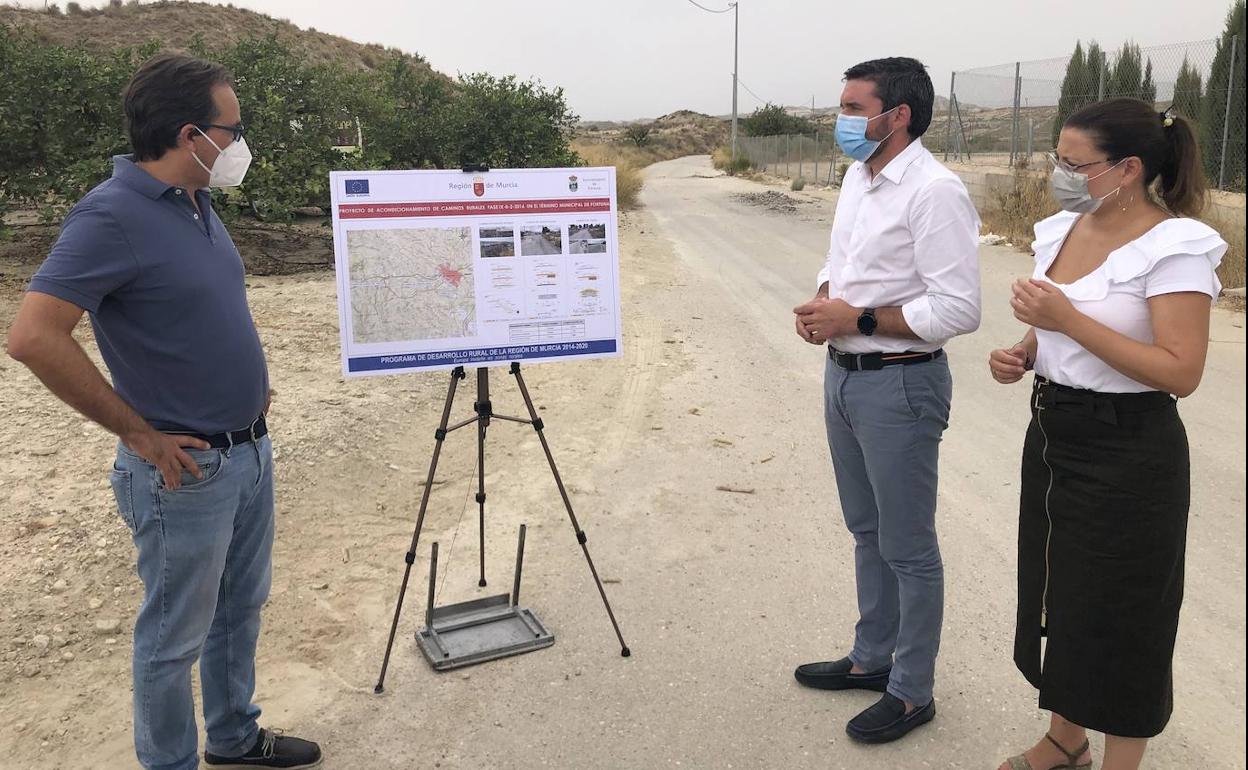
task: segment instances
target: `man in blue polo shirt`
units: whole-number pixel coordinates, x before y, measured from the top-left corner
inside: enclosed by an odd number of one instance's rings
[[[322,763],[317,744],[258,727],[259,708],[252,703],[261,609],[269,594],[274,517],[272,453],[264,418],[269,392],[266,362],[246,299],[242,258],[212,207],[208,188],[240,185],[250,161],[238,102],[228,72],[221,66],[176,54],[161,54],[143,64],[128,86],[123,99],[133,155],[114,158],[114,175],[87,194],[66,217],[59,239],[33,279],[9,333],[8,353],[31,369],[55,395],[120,438],[111,480],[121,517],[132,533],[145,594],[134,629],[133,674],[135,747],[139,761],[150,770],[192,770],[200,765],[190,669],[199,660],[207,741],[204,764],[219,768],[314,768]],[[71,335],[84,312],[89,313],[100,352],[112,377],[111,387]]]

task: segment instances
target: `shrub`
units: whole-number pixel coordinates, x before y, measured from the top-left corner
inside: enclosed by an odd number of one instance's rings
[[[730,149],[726,147],[718,147],[712,153],[712,163],[715,168],[721,170],[730,175],[740,175],[750,170],[752,165],[747,157],[739,154],[734,160]]]
[[[617,146],[601,144],[591,145],[576,145],[576,152],[586,166],[614,166],[616,171],[617,204],[621,210],[635,209],[639,204],[639,196],[644,184],[642,165],[622,150],[628,149]]]
[[[1223,239],[1227,241],[1229,247],[1217,271],[1220,281],[1226,289],[1245,287],[1245,229],[1243,223],[1235,224],[1222,221],[1211,221],[1210,224],[1219,231]]]
[[[298,207],[329,205],[329,171],[346,165],[336,145],[344,124],[359,125],[364,143],[349,161],[350,167],[388,169],[459,167],[464,162],[485,163],[492,167],[573,166],[581,162],[567,141],[576,116],[569,110],[561,90],[508,78],[469,74],[458,84],[432,73],[412,57],[383,53],[379,69],[361,71],[346,66],[311,64],[275,35],[244,39],[225,49],[211,49],[202,36],[190,43],[190,53],[220,62],[232,71],[255,159],[242,187],[228,195],[216,193],[221,214],[228,217],[243,209],[265,219],[287,220]],[[52,46],[19,29],[0,27],[0,180],[0,203],[40,208],[51,220],[111,172],[111,156],[128,151],[120,94],[139,64],[161,48],[158,43],[96,55],[81,47]]]
[[[1009,189],[996,195],[993,202],[982,214],[983,223],[992,232],[1002,236],[1020,248],[1025,248],[1033,241],[1034,224],[1057,212],[1058,207],[1050,191],[1048,175],[1017,171],[1014,174],[1014,182]]]
[[[633,124],[624,129],[624,135],[626,139],[638,148],[644,147],[650,143],[650,138],[652,131],[652,126],[645,124]]]
[[[800,191],[804,189],[806,183],[805,178],[799,177],[791,181],[790,187],[791,191]]]

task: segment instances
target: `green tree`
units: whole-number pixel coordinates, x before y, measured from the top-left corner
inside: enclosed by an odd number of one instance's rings
[[[784,107],[769,103],[756,109],[748,116],[741,120],[741,131],[748,136],[769,136],[781,134],[794,134],[815,133],[816,127],[810,120],[788,114]]]
[[[1104,98],[1141,98],[1144,72],[1141,49],[1135,43],[1128,41],[1121,48],[1110,70],[1104,94]]]
[[[1185,56],[1184,60],[1176,79],[1173,100],[1171,107],[1175,112],[1193,121],[1198,121],[1201,115],[1202,85],[1202,79],[1199,72]]]
[[[1245,0],[1236,0],[1227,16],[1225,29],[1219,40],[1206,89],[1200,119],[1200,137],[1207,174],[1212,184],[1217,184],[1223,165],[1223,140],[1224,126],[1226,132],[1225,185],[1242,192],[1245,180],[1245,43]],[[1234,88],[1230,88],[1232,71],[1234,75]],[[1233,61],[1231,48],[1236,48]],[[1228,111],[1228,88],[1230,95]]]
[[[567,105],[562,88],[548,89],[536,81],[520,81],[513,75],[498,77],[485,73],[461,76],[460,87],[452,105],[450,119],[454,131],[452,156],[457,165],[484,164],[492,168],[511,168],[578,165],[579,157],[569,147],[568,140],[578,118]]]
[[[454,94],[451,82],[425,68],[415,66],[418,62],[403,54],[393,54],[379,69],[381,103],[376,111],[377,117],[372,125],[365,126],[366,141],[382,146],[389,154],[382,167],[397,169],[445,168],[450,150],[450,128],[447,117]]]
[[[1150,57],[1146,62],[1145,70],[1143,80],[1140,89],[1139,98],[1151,105],[1155,105],[1157,100],[1157,86],[1153,77],[1153,69]]]
[[[1095,40],[1089,44],[1087,55],[1087,64],[1085,72],[1084,90],[1080,106],[1095,102],[1108,95],[1108,83],[1110,76],[1110,66],[1107,53]]]
[[[119,95],[138,62],[155,51],[155,46],[119,49],[98,57],[78,48],[52,47],[21,30],[0,26],[0,137],[0,200],[41,207],[49,217],[77,198],[111,174],[111,157],[128,149]]]
[[[1095,96],[1095,81],[1091,74],[1096,61],[1084,53],[1081,41],[1077,41],[1075,50],[1067,64],[1060,91],[1057,114],[1055,118],[1052,133],[1053,146],[1056,146],[1062,126],[1067,118]],[[1094,50],[1099,53],[1099,47],[1093,42],[1090,51]]]
[[[447,168],[470,162],[493,166],[577,166],[579,159],[567,144],[576,116],[569,110],[561,89],[486,75],[470,75],[458,83],[418,65],[420,59],[398,54],[380,61],[375,69],[358,69],[337,64],[311,64],[276,36],[244,39],[226,49],[213,49],[199,36],[188,45],[193,54],[223,63],[233,74],[254,159],[244,184],[236,190],[215,192],[220,212],[229,218],[244,210],[269,220],[288,219],[300,206],[329,206],[329,171],[347,168]],[[0,25],[0,183],[0,212],[15,205],[40,207],[51,218],[111,173],[111,155],[128,152],[120,95],[139,63],[160,49],[159,43],[100,54],[75,46],[50,45],[21,30]],[[347,156],[337,148],[346,127],[359,126],[362,143]]]
[[[1083,41],[1075,41],[1075,51],[1071,56],[1071,60],[1066,62],[1066,75],[1062,75],[1062,88],[1061,95],[1057,97],[1057,115],[1053,121],[1053,146],[1057,147],[1057,137],[1062,133],[1062,126],[1078,107],[1087,89],[1087,57],[1083,56]]]
[[[642,124],[641,123],[628,125],[624,130],[624,135],[625,139],[633,144],[639,149],[650,143],[652,130],[653,128],[652,124]]]

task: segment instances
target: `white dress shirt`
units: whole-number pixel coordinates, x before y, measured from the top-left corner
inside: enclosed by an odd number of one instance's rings
[[[1032,243],[1036,261],[1033,279],[1046,281],[1063,291],[1078,311],[1130,338],[1150,345],[1155,341],[1148,298],[1181,291],[1207,294],[1212,300],[1218,297],[1222,288],[1215,271],[1229,246],[1212,227],[1196,220],[1181,217],[1164,220],[1142,236],[1113,251],[1097,269],[1070,284],[1058,284],[1046,276],[1080,215],[1062,212],[1035,224],[1036,240]],[[1036,374],[1069,387],[1112,393],[1134,393],[1155,390],[1122,374],[1064,334],[1037,329]]]
[[[819,275],[818,284],[829,283],[829,296],[860,308],[901,307],[906,323],[921,340],[855,334],[829,340],[834,349],[850,353],[936,351],[953,337],[977,330],[981,316],[978,252],[979,217],[961,180],[933,157],[917,138],[872,179],[867,165],[857,161],[846,171],[835,213],[826,265]]]

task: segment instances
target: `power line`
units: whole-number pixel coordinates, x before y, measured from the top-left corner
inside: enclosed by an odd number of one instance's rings
[[[730,4],[729,7],[721,10],[717,10],[709,8],[693,0],[686,0],[691,4],[707,12],[718,14],[726,13],[733,10],[733,4]]]
[[[738,77],[737,82],[738,84],[758,101],[764,105],[771,104],[771,102],[761,97],[751,89]]]

